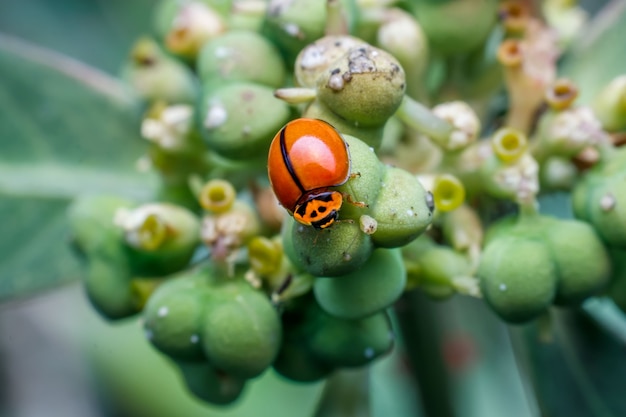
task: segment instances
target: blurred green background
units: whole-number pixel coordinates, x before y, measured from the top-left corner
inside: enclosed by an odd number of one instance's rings
[[[142,152],[137,111],[116,76],[134,38],[150,31],[152,0],[0,0],[0,262],[0,298],[22,293],[22,297],[0,303],[0,417],[211,416],[313,416],[325,384],[300,385],[287,382],[270,371],[250,386],[241,401],[228,408],[209,407],[189,397],[174,370],[144,339],[137,319],[111,326],[93,312],[76,280],[81,270],[71,252],[63,213],[70,199],[79,193],[106,190],[136,196],[148,196],[154,183],[150,176],[137,174],[133,165]],[[539,404],[530,387],[530,379],[543,381],[544,402],[569,405],[570,415],[626,416],[621,390],[624,380],[624,342],[611,339],[576,314],[563,316],[564,341],[573,341],[568,351],[531,349],[523,355],[534,363],[517,363],[511,343],[533,328],[517,328],[512,333],[479,301],[458,297],[444,303],[434,303],[412,292],[397,308],[415,326],[406,342],[409,349],[420,349],[424,355],[422,375],[429,375],[428,366],[434,357],[441,357],[447,374],[431,381],[421,378],[421,392],[412,378],[402,345],[372,368],[369,379],[371,416],[422,416],[423,392],[446,397],[455,410],[441,410],[441,416],[522,417],[538,415]],[[592,91],[616,73],[624,72],[624,23],[600,36],[599,46],[578,51],[578,61],[565,69],[588,87],[585,91]],[[27,298],[29,290],[55,286],[62,281],[63,287]],[[594,338],[593,346],[581,342],[581,324]],[[599,8],[605,1],[582,1],[591,11]],[[402,303],[418,304],[419,310],[404,311]],[[616,18],[626,22],[622,6]],[[557,202],[554,210],[563,212],[563,206]],[[614,53],[620,43],[622,54]]]

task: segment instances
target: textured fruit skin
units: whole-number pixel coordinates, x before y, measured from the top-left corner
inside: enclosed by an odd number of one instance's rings
[[[485,299],[494,312],[507,322],[520,323],[533,319],[550,306],[555,296],[557,288],[557,283],[555,267],[546,244],[540,240],[512,236],[496,239],[488,244],[483,253],[477,274],[480,279],[481,290]]]
[[[279,350],[282,335],[280,323],[277,312],[264,294],[252,289],[246,282],[242,282],[234,287],[230,284],[226,284],[224,288],[216,288],[212,295],[204,313],[201,335],[203,349],[210,362],[218,369],[235,376],[248,379],[258,376],[271,365]]]
[[[333,278],[318,278],[314,284],[315,297],[321,308],[329,314],[342,319],[358,319],[370,316],[390,306],[401,294],[405,287],[406,281],[406,270],[399,249],[390,250],[384,249],[377,249],[362,268],[339,277]]]
[[[268,158],[268,174],[271,185],[279,201],[292,215],[297,206],[305,202],[311,192],[319,192],[324,191],[329,187],[341,185],[348,180],[350,173],[350,159],[347,146],[340,134],[329,124],[323,121],[314,119],[301,118],[292,121],[285,125],[276,135],[271,143]]]
[[[557,221],[552,224],[545,236],[558,271],[559,281],[554,304],[564,306],[577,305],[590,296],[598,293],[608,285],[611,269],[610,259],[605,248],[592,227],[584,222],[570,220],[572,221]]]

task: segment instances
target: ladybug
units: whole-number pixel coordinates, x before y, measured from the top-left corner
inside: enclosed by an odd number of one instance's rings
[[[271,185],[281,205],[301,224],[312,226],[317,229],[327,228],[336,221],[343,201],[342,193],[328,189],[332,187],[342,185],[350,178],[350,160],[348,146],[336,129],[326,122],[316,119],[299,118],[287,123],[274,137],[270,146],[268,160],[268,174]]]

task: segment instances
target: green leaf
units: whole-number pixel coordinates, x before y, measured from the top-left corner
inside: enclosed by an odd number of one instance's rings
[[[134,166],[144,150],[137,122],[137,105],[118,81],[75,60],[0,33],[0,214],[3,220],[0,241],[0,300],[26,294],[81,277],[79,265],[70,248],[70,239],[65,210],[72,198],[84,193],[114,193],[137,198],[146,198],[153,194],[154,178],[138,172]]]
[[[79,59],[84,62],[110,73],[116,74],[131,47],[132,39],[149,32],[152,22],[152,11],[155,1],[151,0],[104,1],[100,0],[1,0],[0,5],[0,27],[2,31],[45,47]]]
[[[543,415],[548,417],[571,416],[617,417],[626,415],[626,402],[624,398],[623,381],[626,374],[626,359],[624,355],[623,334],[621,340],[578,311],[555,309],[550,316],[549,323],[539,321],[513,330],[518,355],[530,379]],[[622,331],[626,323],[626,318],[622,314],[621,321]]]
[[[613,0],[602,9],[582,32],[580,37],[563,64],[562,74],[570,78],[578,85],[580,92],[580,102],[589,103],[601,89],[615,77],[626,72],[626,54],[624,54],[624,39],[626,39],[626,2],[619,0]]]

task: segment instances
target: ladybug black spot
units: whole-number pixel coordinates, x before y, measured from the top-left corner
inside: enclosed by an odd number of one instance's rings
[[[323,213],[326,212],[327,208],[324,206],[322,206],[318,208],[319,213]]]
[[[318,215],[317,211],[315,210],[314,210],[310,213],[310,217],[312,218],[316,218]]]

